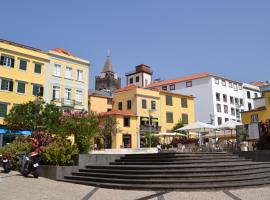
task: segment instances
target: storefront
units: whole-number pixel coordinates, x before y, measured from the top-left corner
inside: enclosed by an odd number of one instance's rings
[[[18,135],[31,135],[32,133],[32,131],[26,130],[11,130],[4,128],[0,128],[0,148],[6,145],[7,144],[11,143]]]

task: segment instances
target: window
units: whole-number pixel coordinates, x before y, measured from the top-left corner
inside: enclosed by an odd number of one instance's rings
[[[34,66],[34,72],[37,73],[41,74],[42,69],[42,65],[38,63],[35,63]]]
[[[171,112],[166,112],[166,119],[167,123],[173,123],[173,113]]]
[[[142,99],[142,108],[145,109],[147,108],[147,101],[144,99]]]
[[[7,114],[7,104],[5,103],[0,103],[0,117],[5,117]]]
[[[258,93],[254,93],[254,98],[258,98]]]
[[[4,79],[0,79],[2,81],[0,82],[1,86],[0,87],[2,91],[8,91],[12,92],[13,90],[13,81],[12,80]]]
[[[247,98],[250,99],[251,98],[250,91],[247,91]]]
[[[248,103],[248,110],[251,110],[252,108],[252,104],[250,103]]]
[[[224,105],[224,113],[228,113],[228,106],[226,105]]]
[[[24,70],[26,71],[27,69],[27,61],[25,60],[20,60],[19,69]]]
[[[107,101],[107,103],[108,105],[112,105],[113,103],[113,99],[112,98],[108,98]]]
[[[33,84],[33,86],[32,95],[37,96],[43,96],[43,87],[40,85]]]
[[[14,58],[7,56],[2,56],[4,55],[1,56],[0,65],[2,65],[8,67],[14,68]]]
[[[227,95],[225,94],[223,94],[223,102],[227,103]]]
[[[124,117],[124,127],[130,127],[130,117]]]
[[[220,117],[216,118],[218,119],[218,125],[221,125],[222,123],[222,118]]]
[[[172,96],[170,96],[166,95],[166,105],[172,106],[173,104],[172,100]]]
[[[226,86],[226,81],[224,80],[222,80],[222,86]]]
[[[156,101],[151,101],[151,109],[154,110],[156,109]]]
[[[131,109],[132,106],[131,101],[132,100],[128,100],[127,103],[127,108],[128,110]]]
[[[145,86],[149,85],[148,84],[148,80],[146,78],[145,82]]]
[[[162,86],[162,90],[167,91],[167,86]]]
[[[25,94],[25,82],[17,82],[17,93]]]
[[[217,104],[217,112],[221,112],[221,104]]]
[[[181,98],[181,107],[183,108],[187,108],[188,107],[188,103],[187,98]]]
[[[252,115],[251,116],[251,123],[258,123],[259,121],[258,115],[256,114]]]
[[[225,122],[229,121],[229,118],[225,118]]]
[[[235,116],[235,109],[233,108],[231,108],[231,115],[234,116]]]
[[[240,106],[243,106],[243,99],[242,98],[238,99],[240,100]]]
[[[240,118],[240,113],[239,109],[236,109],[236,117],[239,118]]]
[[[216,78],[215,80],[215,84],[217,84],[218,86],[219,82],[219,79]]]
[[[83,81],[83,71],[81,70],[77,70],[77,81]]]
[[[237,105],[238,107],[239,103],[239,99],[237,98],[235,98],[235,105]]]
[[[220,101],[220,93],[216,93],[216,101]]]
[[[232,88],[233,86],[232,87],[232,82],[229,82],[229,87]]]
[[[231,95],[230,98],[230,103],[234,105],[234,99]]]
[[[192,87],[192,81],[187,81],[186,83],[186,87]]]
[[[118,109],[121,110],[122,110],[122,102],[118,102]]]
[[[136,82],[139,82],[139,78],[141,77],[137,76],[136,77]]]
[[[67,100],[71,100],[72,98],[72,90],[69,88],[65,88],[64,99]]]
[[[130,84],[133,84],[133,78],[130,78],[129,81]]]
[[[171,91],[174,90],[175,90],[175,84],[173,84],[169,86]]]
[[[182,114],[182,123],[184,124],[188,124],[188,114]]]
[[[238,85],[239,90],[242,90],[242,85]]]
[[[235,82],[233,85],[235,91],[239,90],[238,89],[238,86]]]
[[[65,74],[65,78],[71,79],[72,77],[72,68],[70,67],[66,67]]]
[[[76,90],[76,101],[80,103],[84,102],[83,101],[83,92],[80,90]]]
[[[57,64],[55,64],[54,67],[53,71],[53,75],[57,76],[61,76],[61,65]]]
[[[53,100],[59,100],[60,98],[60,87],[58,86],[53,86]]]

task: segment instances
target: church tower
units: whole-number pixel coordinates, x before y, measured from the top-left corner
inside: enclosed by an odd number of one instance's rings
[[[112,93],[113,91],[118,89],[121,88],[121,78],[119,78],[117,74],[114,72],[111,59],[109,55],[108,55],[105,62],[102,72],[97,76],[95,78],[95,89],[101,91],[108,92]]]

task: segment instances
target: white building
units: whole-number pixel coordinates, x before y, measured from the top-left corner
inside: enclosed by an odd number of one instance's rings
[[[247,110],[250,102],[251,102],[251,108],[254,108],[254,104],[251,98],[255,97],[255,93],[257,93],[258,97],[261,95],[258,88],[251,86],[247,84],[244,84],[245,88],[243,88],[243,83],[235,81],[214,75],[207,73],[203,73],[176,79],[152,83],[146,87],[148,88],[158,88],[164,90],[168,90],[187,95],[191,95],[195,96],[195,106],[196,120],[215,125],[219,125],[225,122],[230,119],[240,121],[241,117],[240,115],[241,111]],[[250,93],[248,97],[248,92]]]
[[[145,87],[152,82],[152,74],[153,74],[150,67],[146,65],[142,64],[137,66],[136,66],[134,71],[132,71],[128,73],[126,73],[126,81],[127,79],[126,85],[134,84],[135,85],[142,88]]]
[[[244,102],[244,110],[247,111],[255,108],[254,101],[254,99],[260,98],[261,96],[261,92],[259,87],[249,84],[243,83],[243,94],[244,98],[243,96]]]

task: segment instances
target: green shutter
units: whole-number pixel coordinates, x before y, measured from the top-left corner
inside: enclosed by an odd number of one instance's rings
[[[20,60],[20,64],[19,69],[24,70],[28,69],[27,68],[27,61],[23,60]]]
[[[13,81],[9,81],[9,91],[11,91],[12,93],[13,89]]]
[[[5,117],[7,113],[7,104],[5,104],[1,103],[0,106],[0,117]]]

